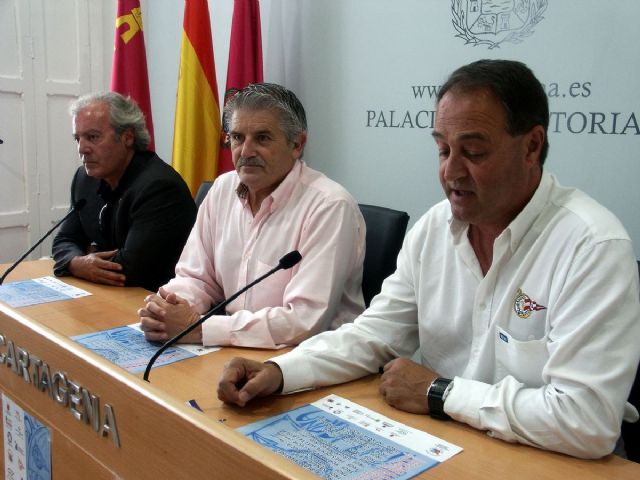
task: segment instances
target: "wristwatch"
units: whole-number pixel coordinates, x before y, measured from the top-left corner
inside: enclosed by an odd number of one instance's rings
[[[449,415],[446,414],[444,410],[444,402],[453,384],[451,379],[439,377],[432,382],[427,391],[427,396],[429,411],[429,415],[433,418],[444,420],[450,419]]]

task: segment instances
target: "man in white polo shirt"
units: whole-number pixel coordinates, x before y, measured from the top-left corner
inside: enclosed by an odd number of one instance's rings
[[[562,187],[552,175],[542,171],[547,152],[548,104],[542,85],[525,65],[515,61],[481,60],[457,69],[439,91],[434,136],[439,154],[439,175],[447,199],[431,208],[409,232],[397,262],[397,271],[386,280],[370,307],[353,323],[312,338],[290,352],[263,364],[236,357],[226,366],[218,387],[219,399],[242,406],[254,397],[345,382],[384,369],[379,390],[388,404],[405,411],[464,422],[495,437],[585,458],[598,458],[614,451],[622,420],[638,419],[638,412],[626,402],[640,357],[640,308],[637,267],[630,238],[618,220],[594,200],[576,189]]]

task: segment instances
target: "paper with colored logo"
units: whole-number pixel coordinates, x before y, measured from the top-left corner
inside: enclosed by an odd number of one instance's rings
[[[4,447],[5,479],[20,480],[51,480],[51,434],[48,428],[26,412],[7,396],[3,393],[2,402],[4,437]]]
[[[341,397],[330,395],[315,402],[265,420],[241,427],[238,431],[264,446],[286,457],[323,478],[337,480],[375,478],[394,479],[408,479],[450,458],[460,452],[462,448],[426,433],[395,421]]]
[[[67,300],[91,295],[91,293],[73,286],[67,284],[51,276],[8,283],[0,286],[0,300],[15,308],[63,300]]]

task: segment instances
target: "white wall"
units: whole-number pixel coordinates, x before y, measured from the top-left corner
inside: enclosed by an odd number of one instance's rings
[[[640,1],[563,0],[549,2],[541,20],[531,27],[529,36],[521,35],[520,43],[503,42],[496,48],[470,44],[457,37],[452,21],[452,5],[468,2],[437,0],[261,0],[265,80],[283,83],[298,94],[308,110],[310,137],[305,160],[346,186],[360,202],[384,205],[408,211],[413,221],[443,196],[437,179],[437,158],[429,128],[384,128],[367,122],[368,111],[382,112],[388,123],[390,110],[401,116],[434,109],[432,99],[415,99],[413,85],[439,85],[454,68],[479,58],[510,58],[526,62],[550,90],[551,111],[574,114],[569,125],[564,119],[558,131],[550,130],[551,149],[546,169],[557,175],[562,183],[584,189],[619,216],[631,234],[638,253],[640,246],[640,220],[635,210],[640,206],[640,173],[638,128],[633,119],[640,120],[638,82],[640,68],[636,42],[637,20],[640,16]],[[184,3],[173,0],[146,0],[143,6],[157,150],[164,159],[170,162],[177,72]],[[232,0],[209,0],[219,89],[225,85]],[[612,131],[614,118],[618,121],[615,134],[581,129],[580,121],[594,112],[603,114],[603,130]]]

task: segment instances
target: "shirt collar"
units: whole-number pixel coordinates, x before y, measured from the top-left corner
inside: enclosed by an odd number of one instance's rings
[[[103,179],[101,179],[98,189],[98,193],[106,203],[107,202],[128,188],[132,181],[138,177],[139,172],[143,170],[146,164],[140,158],[143,156],[150,156],[154,154],[151,152],[142,152],[136,151],[120,179],[116,188],[112,190],[109,184]]]
[[[523,209],[509,225],[505,231],[509,231],[510,237],[510,246],[512,251],[515,251],[522,239],[532,227],[547,203],[551,192],[553,181],[553,177],[549,174],[543,172],[539,185],[531,199]],[[502,237],[505,232],[498,237]]]
[[[552,175],[543,172],[539,185],[532,197],[522,210],[516,217],[498,237],[496,241],[505,238],[509,238],[510,247],[512,251],[515,251],[520,242],[532,226],[544,208],[548,201],[554,181]],[[456,220],[450,212],[448,221],[451,233],[457,243],[461,240],[468,230],[469,223]]]
[[[272,211],[285,204],[290,198],[295,187],[298,183],[301,175],[303,166],[305,165],[304,161],[298,159],[295,162],[293,167],[278,186],[263,202],[267,202],[265,205],[269,204]],[[248,200],[249,190],[247,186],[240,182],[236,189],[236,193],[239,199],[245,204]]]

